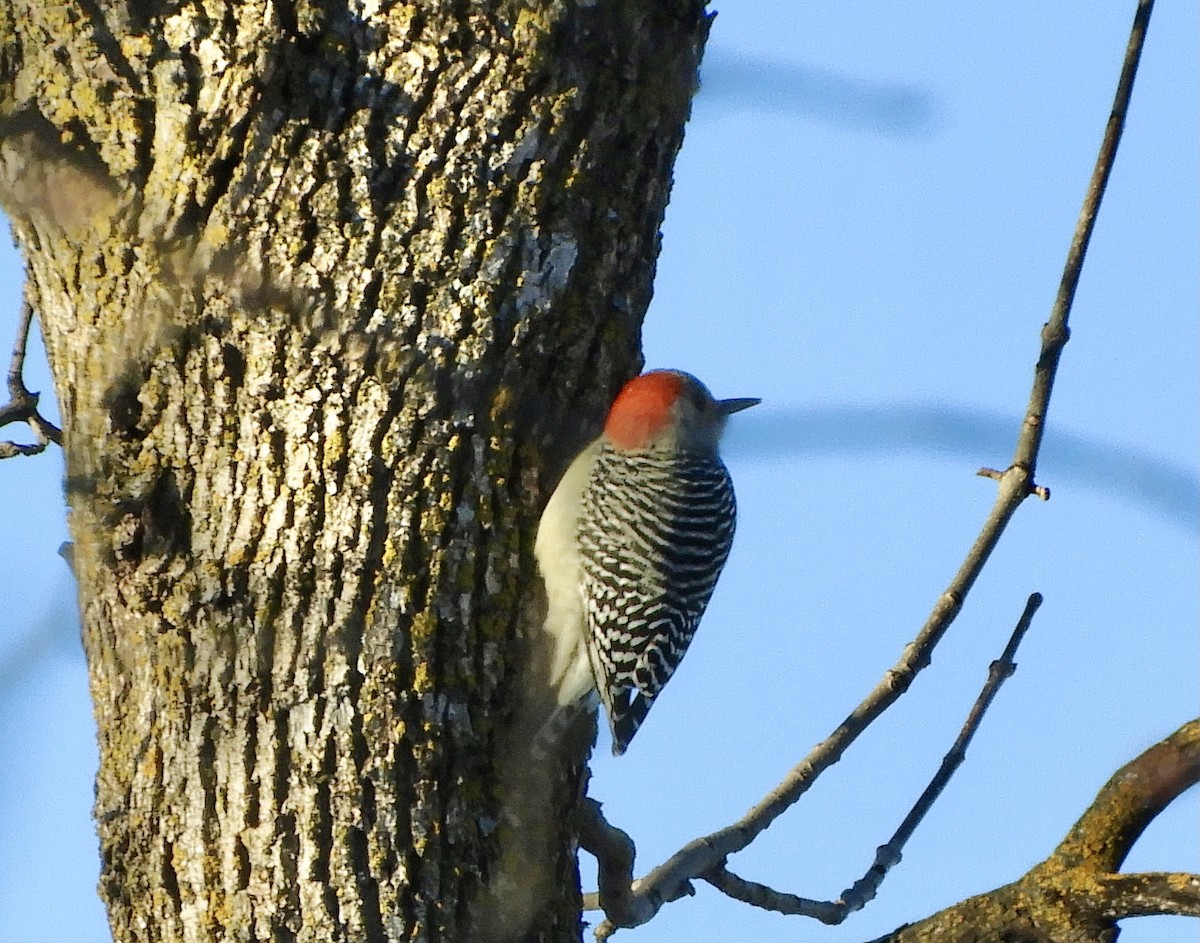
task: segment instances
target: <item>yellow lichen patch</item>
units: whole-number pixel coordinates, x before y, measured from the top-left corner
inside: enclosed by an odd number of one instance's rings
[[[393,539],[390,534],[385,540],[381,558],[381,565],[385,570],[391,568],[396,562],[398,555],[397,547]]]
[[[140,761],[138,765],[138,775],[149,782],[158,782],[162,776],[162,755],[158,749],[150,749],[142,752]]]
[[[153,43],[149,37],[143,34],[122,34],[119,38],[119,44],[123,57],[128,60],[136,60],[143,59],[149,56],[153,50]]]
[[[184,631],[191,631],[196,616],[198,587],[200,575],[196,569],[190,569],[181,574],[162,603],[162,617],[167,623]]]
[[[422,648],[428,645],[434,637],[437,630],[438,622],[436,617],[430,610],[424,610],[413,617],[410,629],[410,635],[412,639],[414,649]]]
[[[417,694],[433,690],[434,685],[429,666],[426,662],[420,661],[415,665],[412,684],[412,693]]]
[[[225,247],[231,237],[228,227],[211,216],[209,223],[202,229],[201,238],[202,243],[211,248],[216,249]]]
[[[522,6],[518,13],[513,32],[514,46],[519,49],[534,48],[552,32],[553,25],[547,14],[548,8]]]
[[[507,423],[510,419],[515,403],[513,393],[509,385],[503,384],[495,390],[489,412],[489,419],[494,423]]]
[[[441,535],[445,529],[446,516],[452,509],[452,496],[446,491],[438,490],[438,503],[424,508],[421,515],[420,534],[426,541],[432,543],[432,539]],[[424,484],[426,491],[433,490],[432,475],[426,477]]]

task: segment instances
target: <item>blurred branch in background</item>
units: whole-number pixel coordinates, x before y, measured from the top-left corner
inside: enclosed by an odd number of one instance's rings
[[[1010,448],[1015,417],[983,410],[933,403],[839,406],[771,409],[769,403],[727,432],[725,454],[735,459],[775,461],[786,458],[843,454],[869,456],[906,449],[960,456],[972,464],[989,454],[1002,453]],[[1109,495],[1153,513],[1168,522],[1193,532],[1200,526],[1200,479],[1193,471],[1119,442],[1109,442],[1056,428],[1048,429],[1042,463],[1049,466],[1056,486],[1071,482]]]
[[[8,643],[0,651],[0,706],[10,693],[17,690],[21,681],[32,675],[52,657],[65,657],[83,664],[83,654],[80,642],[78,615],[74,608],[74,589],[73,585],[63,593],[49,598],[46,608],[35,626],[23,634],[11,640],[0,639]]]
[[[817,408],[767,408],[746,417],[727,433],[727,456],[738,461],[777,462],[788,459],[814,459],[837,454],[869,458],[904,449],[962,457],[965,461],[978,463],[982,456],[999,453],[1010,447],[1014,417],[981,410],[932,403],[885,406],[833,406]],[[1071,483],[1109,495],[1190,533],[1200,528],[1200,480],[1193,471],[1120,443],[1112,443],[1052,428],[1046,433],[1044,467],[1048,464],[1056,487]],[[61,642],[49,640],[48,633],[60,633],[49,620],[10,649],[0,653],[0,698],[15,678],[27,670],[44,653]]]
[[[820,120],[833,125],[858,127],[893,135],[915,135],[929,133],[935,124],[934,98],[930,92],[911,84],[857,78],[758,55],[748,55],[726,50],[714,45],[706,52],[701,69],[698,102],[741,112],[751,111]]]

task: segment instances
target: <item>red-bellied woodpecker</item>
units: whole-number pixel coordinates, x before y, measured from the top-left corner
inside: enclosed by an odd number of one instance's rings
[[[685,653],[712,594],[733,540],[736,510],[732,483],[717,449],[728,415],[759,403],[758,399],[715,400],[700,381],[685,372],[658,370],[634,378],[621,389],[609,412],[602,435],[587,446],[570,466],[547,504],[539,525],[535,551],[549,601],[546,628],[554,638],[555,654],[552,676],[560,707],[594,706],[594,689],[605,706],[612,732],[614,756],[622,754]]]

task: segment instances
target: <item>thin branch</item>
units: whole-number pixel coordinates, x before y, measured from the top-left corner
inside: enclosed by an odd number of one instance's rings
[[[1044,598],[1038,593],[1032,593],[1028,599],[1024,610],[1000,658],[991,663],[988,677],[959,734],[934,777],[888,843],[878,849],[876,861],[866,875],[843,893],[842,897],[847,915],[860,909],[875,896],[889,869],[901,860],[903,848],[927,813],[965,759],[967,749],[1000,687],[1016,671],[1015,654]]]
[[[1112,108],[1069,250],[1060,285],[1050,317],[1042,332],[1042,349],[1036,366],[1034,383],[1024,425],[1013,464],[1027,469],[1031,486],[1044,429],[1044,422],[1062,350],[1069,338],[1068,321],[1087,250],[1095,225],[1100,205],[1110,177],[1127,116],[1135,79],[1153,6],[1153,0],[1139,0]]]
[[[1104,190],[1110,175],[1125,120],[1153,0],[1141,0],[1134,20],[1114,104],[1065,265],[1064,272],[1050,318],[1042,331],[1042,341],[1028,407],[1010,467],[1002,472],[986,469],[981,473],[998,481],[998,496],[977,538],[945,592],[940,596],[924,626],[881,681],[835,731],[787,774],[784,780],[738,822],[690,842],[634,885],[633,895],[643,901],[631,910],[637,921],[620,925],[634,927],[649,920],[663,903],[683,896],[691,880],[724,868],[727,857],[745,848],[804,793],[823,771],[838,760],[863,731],[907,690],[918,673],[930,664],[933,651],[960,611],[966,598],[1017,508],[1029,495],[1050,493],[1034,483],[1034,474],[1055,374],[1070,331],[1067,326],[1072,302]],[[615,931],[615,924],[608,919],[596,930],[598,939]]]
[[[744,879],[721,866],[704,875],[704,880],[730,897],[759,908],[787,915],[812,917],[828,925],[837,925],[845,919],[846,909],[840,902],[821,901],[801,897],[777,890],[766,885]]]
[[[42,416],[38,409],[39,394],[31,392],[25,386],[23,376],[27,345],[33,317],[32,307],[27,301],[23,303],[7,379],[9,402],[0,407],[0,427],[14,423],[23,422],[29,425],[38,440],[35,444],[25,444],[8,441],[0,442],[0,460],[18,455],[33,455],[42,452],[51,441],[61,446],[61,430]]]
[[[762,908],[787,914],[810,916],[829,924],[837,924],[872,900],[890,869],[901,860],[904,846],[964,760],[967,749],[1000,687],[1016,671],[1015,654],[1042,601],[1041,594],[1034,593],[1029,597],[1024,610],[1000,658],[992,662],[987,679],[953,745],[944,758],[938,771],[890,840],[879,848],[871,868],[835,901],[815,901],[776,891],[769,887],[742,879],[722,866],[703,876],[705,880],[732,897]]]
[[[1028,492],[1018,476],[1005,474],[1000,481],[1000,494],[983,530],[947,591],[942,594],[926,624],[879,683],[827,739],[818,744],[785,778],[740,820],[724,828],[690,842],[634,885],[633,894],[643,902],[631,909],[631,914],[643,919],[620,926],[638,926],[652,918],[662,904],[685,895],[689,882],[725,866],[726,858],[746,847],[809,789],[822,772],[837,761],[866,728],[907,691],[917,674],[930,664],[932,652],[953,621],[1009,518]],[[614,923],[610,918],[596,930],[598,940],[602,931]]]

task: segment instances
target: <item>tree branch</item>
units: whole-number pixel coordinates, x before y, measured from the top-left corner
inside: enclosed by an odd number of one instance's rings
[[[18,455],[33,455],[42,452],[51,441],[61,446],[61,430],[42,416],[38,409],[39,394],[29,391],[24,384],[23,375],[27,344],[33,316],[31,305],[27,301],[23,303],[7,379],[9,402],[0,407],[0,427],[17,422],[27,423],[38,440],[33,444],[25,444],[8,441],[0,442],[0,460]]]
[[[840,902],[822,901],[800,897],[756,882],[749,881],[731,872],[725,866],[719,866],[703,876],[704,880],[730,897],[753,906],[787,915],[812,917],[828,925],[836,925],[844,920],[846,909]]]
[[[1189,721],[1116,772],[1100,790],[1092,804],[1051,855],[1014,882],[956,904],[921,921],[900,928],[875,943],[926,943],[933,940],[1053,940],[1065,943],[1113,939],[1117,919],[1155,914],[1200,916],[1200,875],[1183,873],[1115,874],[1115,868],[1148,823],[1184,790],[1200,781],[1200,719]],[[963,927],[971,928],[968,936],[961,933]]]
[[[580,845],[597,859],[598,865],[598,893],[585,896],[584,909],[602,908],[612,921],[621,925],[638,925],[652,918],[653,912],[646,913],[648,902],[637,898],[632,892],[634,866],[636,850],[633,842],[626,832],[608,822],[596,800],[586,796],[582,803],[579,836]]]
[[[1200,875],[1188,873],[1171,873],[1152,872],[1144,873],[1105,875],[1095,882],[1102,915],[1114,921],[1131,917],[1157,915],[1175,915],[1200,917]]]
[[[1061,354],[1069,338],[1068,319],[1101,202],[1111,174],[1130,103],[1135,78],[1153,5],[1153,0],[1139,0],[1111,112],[1069,249],[1059,289],[1048,321],[1042,329],[1042,347],[1035,369],[1034,382],[1026,415],[1012,465],[1026,472],[1025,481],[1026,493],[1034,493],[1033,477],[1044,430],[1044,422]],[[980,471],[991,478],[996,473],[989,468]]]
[[[1087,867],[1094,872],[1114,872],[1119,868],[1135,842],[1154,818],[1181,793],[1200,781],[1200,719],[1184,725],[1168,738],[1153,746],[1116,772],[1102,788],[1091,805],[1075,824],[1052,856],[1072,867]]]

